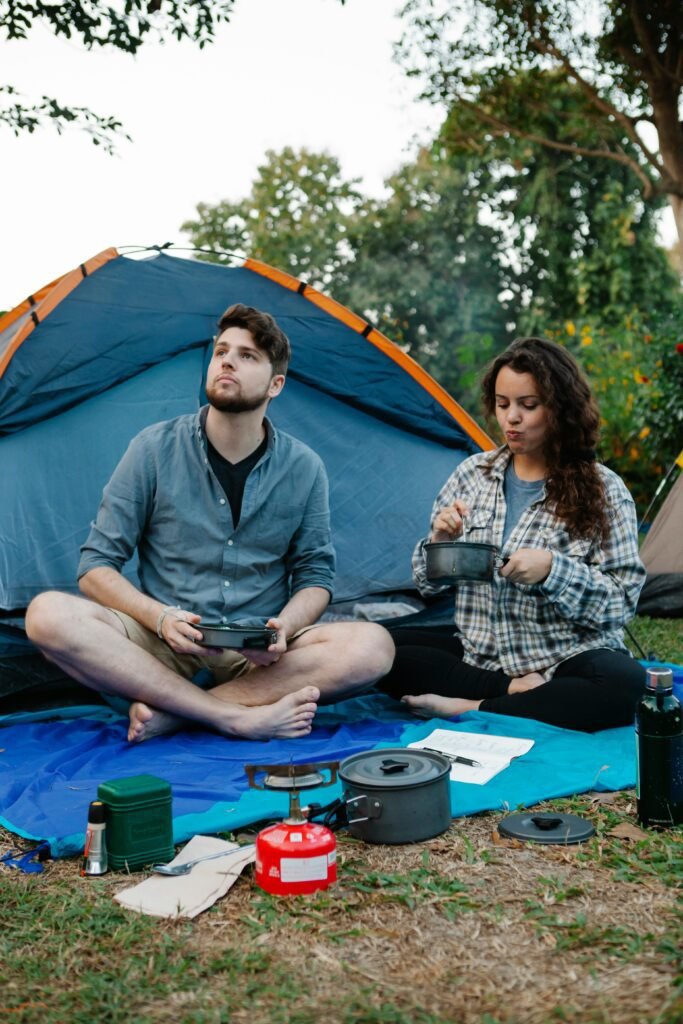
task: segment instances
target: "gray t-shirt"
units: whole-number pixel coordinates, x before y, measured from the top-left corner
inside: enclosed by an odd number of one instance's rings
[[[510,534],[527,508],[542,496],[545,483],[543,479],[535,481],[526,481],[519,479],[514,470],[513,459],[511,458],[505,471],[504,480],[504,494],[506,505],[506,515],[503,536],[503,545],[507,540]]]

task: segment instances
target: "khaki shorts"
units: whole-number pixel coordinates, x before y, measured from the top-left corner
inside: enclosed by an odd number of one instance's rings
[[[163,641],[127,614],[110,608],[122,624],[129,640],[137,646],[151,654],[166,666],[184,678],[190,680],[203,670],[208,670],[214,677],[207,682],[209,686],[232,680],[244,675],[254,668],[254,664],[237,651],[227,649],[216,655],[199,656],[177,654]],[[206,684],[203,679],[200,684],[203,688]]]

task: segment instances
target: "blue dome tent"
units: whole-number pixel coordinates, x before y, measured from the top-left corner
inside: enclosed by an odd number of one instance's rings
[[[268,411],[276,425],[302,439],[321,455],[329,473],[333,536],[338,558],[335,603],[404,591],[411,587],[410,555],[416,539],[424,533],[434,495],[457,462],[492,443],[472,419],[426,372],[366,321],[304,283],[253,259],[233,268],[154,251],[145,258],[130,258],[110,248],[41,290],[0,319],[0,622],[4,623],[5,651],[19,640],[22,612],[35,595],[50,587],[77,593],[75,577],[79,550],[98,505],[102,489],[133,435],[149,424],[195,410],[204,400],[203,383],[218,316],[233,302],[243,302],[271,312],[292,341],[293,357],[285,389]]]

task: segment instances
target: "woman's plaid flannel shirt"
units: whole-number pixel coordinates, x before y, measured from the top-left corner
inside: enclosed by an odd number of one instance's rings
[[[512,678],[535,670],[550,678],[558,664],[583,651],[600,648],[626,651],[622,627],[633,616],[646,573],[638,554],[637,521],[634,503],[622,479],[602,465],[598,467],[604,482],[611,532],[605,543],[570,537],[563,522],[543,505],[545,493],[525,511],[510,534],[501,553],[504,558],[521,548],[542,548],[552,551],[552,567],[545,581],[531,585],[511,582],[496,574],[492,585],[460,583],[455,592],[455,634],[463,643],[466,661],[483,669],[502,670]],[[447,481],[434,502],[432,522],[440,509],[459,498],[469,506],[467,540],[501,545],[506,512],[503,488],[504,474],[511,454],[505,445],[493,453],[481,453],[464,460]],[[426,538],[419,542],[413,554],[414,579],[422,595],[435,594],[447,589],[427,583],[424,550]]]

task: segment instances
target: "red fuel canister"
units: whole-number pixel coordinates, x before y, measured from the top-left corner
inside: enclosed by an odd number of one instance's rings
[[[276,895],[292,895],[310,893],[327,887],[336,881],[336,842],[334,834],[323,825],[289,820],[267,827],[258,834],[256,841],[255,877],[258,885],[266,891]]]
[[[256,838],[255,877],[257,884],[264,890],[275,895],[294,895],[310,893],[327,887],[336,881],[336,839],[331,830],[323,825],[308,822],[300,808],[299,790],[332,783],[336,781],[337,762],[320,765],[294,765],[284,766],[262,765],[246,765],[245,769],[252,788],[288,790],[289,794],[289,816],[282,822],[271,825],[261,831]],[[319,769],[330,769],[331,779],[325,784]],[[256,774],[266,773],[265,781],[260,785],[256,782]]]

